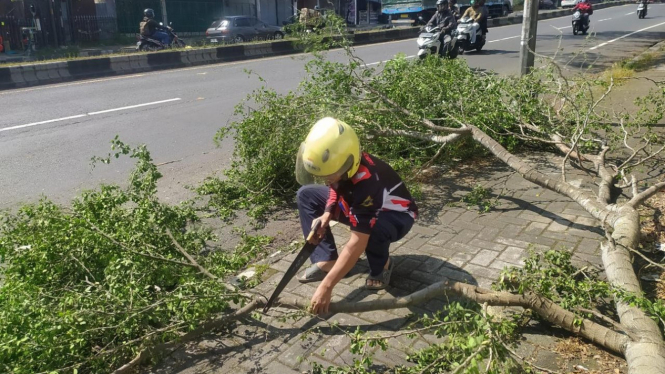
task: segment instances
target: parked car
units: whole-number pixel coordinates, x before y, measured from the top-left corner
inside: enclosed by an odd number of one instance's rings
[[[279,27],[266,24],[254,17],[250,16],[229,16],[214,21],[206,31],[206,38],[209,43],[240,43],[245,41],[256,40],[281,39],[285,36],[283,30]]]
[[[562,0],[561,2],[561,6],[562,8],[573,7],[576,5],[579,0]]]
[[[539,0],[539,9],[556,9],[556,6],[553,0]]]

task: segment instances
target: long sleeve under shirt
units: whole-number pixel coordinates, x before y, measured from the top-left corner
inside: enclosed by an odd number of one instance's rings
[[[363,152],[361,156],[361,161],[358,171],[351,179],[342,182],[335,188],[330,188],[329,197],[324,211],[335,214],[341,213],[349,218],[351,230],[362,233],[370,234],[376,222],[380,217],[380,211],[394,211],[408,214],[415,219],[418,211],[416,204],[405,185],[397,173],[385,162],[367,153]]]

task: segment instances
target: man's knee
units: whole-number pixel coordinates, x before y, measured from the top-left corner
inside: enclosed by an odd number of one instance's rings
[[[306,185],[299,188],[296,195],[296,200],[299,205],[303,203],[309,203],[317,198],[317,196],[325,192],[322,191],[322,186],[309,184],[311,185]]]
[[[309,198],[311,189],[309,185],[305,185],[307,186],[301,186],[298,190],[296,196],[296,200],[299,205],[307,199]]]

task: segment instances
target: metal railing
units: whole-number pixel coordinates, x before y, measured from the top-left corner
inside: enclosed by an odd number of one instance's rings
[[[115,17],[101,16],[74,16],[71,21],[73,30],[72,31],[74,41],[79,42],[87,42],[111,39],[117,32],[117,21]]]

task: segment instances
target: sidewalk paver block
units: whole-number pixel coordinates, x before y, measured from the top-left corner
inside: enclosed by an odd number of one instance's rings
[[[483,249],[487,249],[495,251],[502,251],[506,246],[502,244],[486,241],[475,238],[477,239],[470,240],[469,245],[478,247]]]
[[[458,253],[453,256],[454,257],[449,258],[447,263],[443,265],[447,267],[453,267],[460,268],[474,257],[472,254],[464,253]]]
[[[527,248],[529,247],[530,243],[523,241],[510,238],[501,237],[497,237],[494,241],[501,244],[512,247]]]
[[[266,366],[263,372],[267,374],[300,374],[300,372],[296,370],[290,368],[280,363],[280,362],[275,361],[270,363],[270,364]]]
[[[277,358],[284,365],[291,368],[297,368],[303,359],[305,359],[309,352],[315,347],[319,340],[323,338],[321,335],[309,334],[304,339],[296,338],[292,340],[293,344],[287,349],[279,354]]]
[[[516,237],[522,233],[525,226],[521,226],[510,224],[508,224],[500,233],[499,235],[503,237]]]
[[[469,274],[474,275],[476,274],[481,275],[486,278],[494,279],[498,279],[499,275],[500,275],[500,271],[490,268],[491,267],[480,266],[473,264],[468,264],[463,267]]]
[[[444,280],[444,279],[441,275],[425,272],[423,272],[419,270],[414,270],[409,276],[410,279],[427,284],[431,284]]]
[[[484,249],[479,252],[470,262],[477,265],[484,266],[488,266],[498,255],[499,257],[500,252]]]
[[[527,255],[525,248],[515,247],[508,247],[499,255],[499,259],[507,262],[511,264],[520,265],[524,264],[523,260]]]

